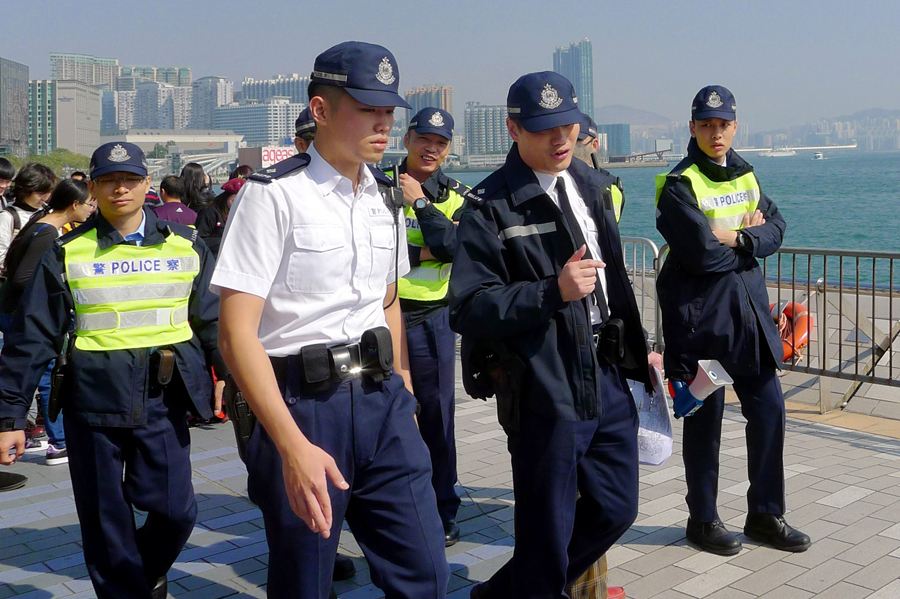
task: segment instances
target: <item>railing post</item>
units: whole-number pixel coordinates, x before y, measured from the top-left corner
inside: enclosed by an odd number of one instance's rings
[[[820,368],[823,373],[828,370],[828,351],[827,328],[826,324],[827,316],[827,301],[825,283],[825,278],[819,278],[816,282],[816,318],[818,326],[818,347],[820,364]],[[825,414],[828,410],[825,403],[831,404],[827,401],[830,397],[831,386],[829,377],[824,374],[820,374],[819,379],[819,406],[820,414]]]

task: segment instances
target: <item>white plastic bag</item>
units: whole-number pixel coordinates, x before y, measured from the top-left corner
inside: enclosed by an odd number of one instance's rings
[[[670,407],[663,383],[661,371],[651,367],[652,382],[654,389],[652,394],[648,393],[643,383],[631,380],[627,381],[638,410],[639,418],[638,440],[639,456],[640,463],[655,465],[659,465],[666,461],[672,454],[673,448],[673,436],[670,415]]]

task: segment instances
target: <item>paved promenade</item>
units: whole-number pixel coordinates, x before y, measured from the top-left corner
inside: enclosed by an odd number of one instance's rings
[[[838,428],[839,418],[829,418],[827,424],[789,416],[786,452],[789,522],[813,536],[814,544],[805,554],[789,554],[765,548],[745,539],[743,552],[730,558],[703,553],[686,544],[683,527],[688,516],[683,498],[685,490],[680,454],[680,424],[676,424],[676,455],[661,467],[642,467],[640,513],[637,521],[610,553],[610,584],[625,585],[628,596],[637,599],[702,597],[732,599],[758,597],[783,598],[900,599],[900,439],[900,422],[890,420],[883,435]],[[189,598],[264,597],[267,555],[261,515],[246,498],[246,473],[234,450],[231,425],[193,429],[194,482],[200,506],[198,525],[170,575],[170,596]],[[28,487],[0,494],[0,598],[94,597],[80,552],[80,536],[66,466],[45,467],[42,454],[29,455],[14,470],[30,476]],[[497,425],[494,404],[469,399],[460,388],[457,412],[458,449],[463,501],[460,517],[463,540],[447,551],[451,568],[450,597],[466,598],[473,581],[484,580],[512,554],[513,507],[509,461],[502,432]],[[747,484],[744,422],[736,405],[728,405],[724,422],[719,504],[721,518],[735,530],[742,528]],[[356,557],[357,577],[336,586],[342,599],[365,599],[383,596],[370,582],[365,562],[349,531],[342,535],[343,550]]]

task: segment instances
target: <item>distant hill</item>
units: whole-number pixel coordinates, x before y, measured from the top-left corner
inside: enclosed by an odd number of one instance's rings
[[[622,105],[609,105],[599,108],[596,112],[595,119],[598,124],[623,123],[628,123],[636,127],[667,127],[672,123],[672,119],[649,111],[634,108]]]
[[[896,109],[872,108],[856,112],[850,115],[846,115],[835,117],[831,120],[849,121],[870,119],[893,118],[900,118],[900,110]]]

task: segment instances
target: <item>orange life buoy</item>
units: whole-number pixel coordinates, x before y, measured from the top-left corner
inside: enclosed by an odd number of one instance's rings
[[[780,313],[776,312],[774,303],[769,305],[772,315],[778,326],[780,336],[782,340],[784,357],[783,361],[788,362],[795,358],[802,359],[802,350],[809,344],[809,332],[812,325],[812,318],[807,307],[803,304],[798,302],[787,302]]]

